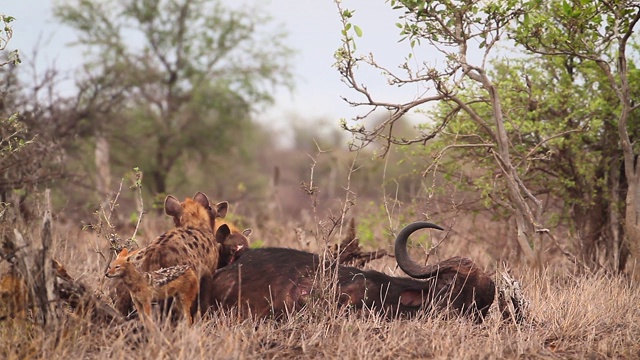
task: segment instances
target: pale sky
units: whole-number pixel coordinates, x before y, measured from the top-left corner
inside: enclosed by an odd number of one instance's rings
[[[295,89],[292,93],[284,89],[276,92],[276,105],[255,116],[262,122],[281,124],[294,118],[307,119],[325,119],[331,124],[338,126],[340,118],[351,118],[365,111],[351,108],[341,99],[341,95],[352,98],[357,95],[341,82],[338,72],[332,67],[334,51],[340,46],[340,21],[335,3],[331,0],[275,0],[267,1],[248,0],[242,1],[222,0],[232,6],[243,4],[260,4],[261,8],[272,16],[276,24],[281,24],[288,32],[289,44],[297,53],[294,61]],[[5,0],[0,12],[14,16],[16,20],[12,23],[15,35],[7,49],[19,49],[26,63],[40,38],[39,66],[43,71],[47,63],[55,63],[58,68],[70,73],[82,63],[80,48],[66,46],[76,37],[74,31],[58,23],[52,17],[52,0]],[[352,21],[363,29],[363,37],[358,40],[358,50],[364,53],[373,52],[377,60],[395,70],[410,51],[407,43],[398,43],[399,30],[395,25],[398,20],[398,15],[385,0],[343,0],[343,7],[357,10]],[[410,101],[420,89],[395,89],[384,86],[384,80],[378,73],[367,73],[362,79],[373,90],[378,89],[375,84],[381,86],[376,94],[387,99]]]

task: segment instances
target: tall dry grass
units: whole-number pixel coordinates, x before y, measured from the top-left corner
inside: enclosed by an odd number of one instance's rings
[[[551,268],[536,272],[517,266],[514,271],[522,285],[525,296],[530,300],[529,319],[522,326],[503,321],[494,307],[483,324],[477,325],[466,319],[446,319],[436,313],[425,313],[413,319],[386,319],[366,311],[355,312],[333,306],[328,296],[313,297],[307,307],[278,321],[242,319],[232,312],[218,312],[190,327],[183,322],[176,324],[158,322],[157,329],[145,330],[134,320],[123,325],[99,326],[68,312],[59,320],[43,328],[25,319],[6,319],[0,322],[0,359],[216,359],[315,358],[382,359],[418,358],[437,359],[518,359],[524,358],[617,359],[640,359],[640,290],[622,277],[602,274],[574,276],[567,272],[560,273]],[[103,276],[105,261],[99,253],[107,251],[108,244],[100,236],[75,228],[56,228],[54,257],[64,263],[72,276],[89,285],[98,293],[106,293],[109,283]],[[394,267],[393,258],[371,266],[388,273],[402,275]],[[169,222],[155,220],[159,228],[171,226]],[[152,231],[147,231],[141,242],[149,241]],[[298,248],[295,243],[280,244]],[[36,229],[31,236],[39,236]]]

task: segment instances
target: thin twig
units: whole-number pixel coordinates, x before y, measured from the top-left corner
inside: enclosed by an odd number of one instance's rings
[[[587,273],[592,273],[591,269],[587,265],[582,262],[574,255],[562,247],[557,240],[548,229],[544,228],[545,229],[537,229],[536,232],[539,233],[543,233],[547,235],[554,243],[566,258],[574,264],[574,265],[582,267]]]

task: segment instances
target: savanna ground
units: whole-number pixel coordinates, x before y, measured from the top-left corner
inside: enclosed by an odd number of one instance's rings
[[[459,359],[557,358],[593,359],[609,358],[640,359],[640,291],[624,277],[603,273],[578,275],[570,262],[550,251],[554,261],[540,270],[531,269],[515,260],[509,264],[513,276],[520,282],[525,297],[529,300],[528,317],[522,325],[503,320],[495,305],[484,323],[479,325],[462,318],[447,319],[434,313],[425,313],[416,318],[389,320],[365,311],[355,313],[332,306],[328,297],[317,296],[303,309],[279,321],[240,319],[232,312],[216,312],[213,317],[198,322],[191,327],[182,322],[175,324],[159,322],[157,331],[143,332],[136,320],[120,325],[99,325],[61,308],[59,319],[43,328],[27,319],[7,318],[0,322],[0,359],[234,359],[257,358],[341,358],[364,359],[409,358]],[[88,285],[99,295],[107,294],[111,281],[104,278],[108,241],[100,232],[83,229],[81,224],[55,222],[53,257],[64,264],[72,277]],[[480,222],[486,228],[459,220],[452,234],[413,235],[412,243],[435,243],[447,235],[428,262],[433,262],[454,255],[469,256],[491,274],[502,267],[494,258],[505,252],[506,244],[471,241],[462,233],[481,234],[475,238],[498,238],[501,234],[491,233],[486,221]],[[251,238],[255,246],[284,246],[322,252],[326,243],[336,243],[340,237],[338,228],[330,235],[318,235],[327,221],[300,223],[263,220],[260,226],[253,221],[233,213],[233,207],[231,216],[244,226],[256,228]],[[362,216],[358,228],[365,249],[391,249],[393,237],[385,234],[383,222],[373,224],[371,211],[369,217]],[[138,238],[144,244],[173,225],[168,217],[149,213],[143,220]],[[404,276],[390,256],[366,264],[371,268],[399,276]],[[39,222],[35,219],[32,224],[14,225],[27,236],[36,240],[39,235]],[[414,259],[423,259],[425,253],[414,248]],[[11,236],[13,230],[6,228],[3,236]],[[300,229],[304,229],[307,236],[301,240]]]

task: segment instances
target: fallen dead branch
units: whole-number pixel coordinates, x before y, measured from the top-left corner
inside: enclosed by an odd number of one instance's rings
[[[16,279],[16,281],[23,281],[28,294],[27,299],[31,300],[32,306],[35,310],[34,315],[34,320],[45,325],[52,320],[54,310],[52,306],[54,298],[54,272],[50,258],[50,251],[52,244],[52,224],[50,200],[50,191],[48,188],[45,192],[45,209],[41,234],[40,243],[30,238],[28,240],[15,228],[13,242],[9,236],[6,241],[5,247],[11,250],[13,254],[10,261],[20,275],[20,280]]]
[[[529,301],[524,297],[520,283],[512,277],[506,265],[503,265],[503,269],[496,272],[497,304],[500,312],[504,321],[511,321],[516,324],[523,324],[529,320]]]
[[[115,309],[94,295],[92,291],[84,284],[73,279],[67,272],[63,265],[55,260],[51,260],[56,271],[55,292],[59,299],[70,308],[73,312],[82,317],[89,317],[93,323],[111,324],[109,323],[123,323],[125,320]]]
[[[31,310],[33,321],[45,326],[65,313],[57,310],[61,308],[71,309],[76,314],[89,317],[93,322],[106,323],[120,323],[125,321],[113,308],[93,294],[91,290],[84,284],[77,281],[70,276],[64,266],[57,261],[51,258],[52,238],[52,220],[50,206],[50,191],[45,190],[45,210],[39,243],[34,237],[24,236],[17,228],[13,229],[13,237],[7,236],[3,245],[3,254],[2,259],[11,263],[10,270],[2,275],[3,298],[7,296],[8,314],[1,319],[18,316],[26,318],[26,311]]]

